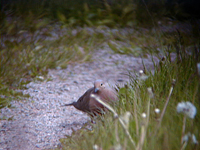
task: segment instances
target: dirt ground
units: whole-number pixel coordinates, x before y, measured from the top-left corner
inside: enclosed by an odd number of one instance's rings
[[[38,81],[32,82],[27,85],[27,90],[24,90],[23,93],[30,94],[30,98],[19,101],[13,101],[12,104],[13,108],[5,108],[1,109],[1,117],[12,118],[8,120],[0,120],[0,150],[38,150],[56,147],[59,143],[59,139],[72,134],[73,130],[78,130],[90,119],[86,114],[72,107],[61,107],[61,105],[75,101],[89,88],[93,86],[93,82],[97,79],[102,79],[107,82],[112,86],[117,84],[121,86],[125,83],[129,81],[129,77],[127,75],[129,71],[135,71],[137,72],[141,69],[143,69],[142,60],[148,69],[152,69],[153,65],[151,55],[147,58],[137,58],[132,56],[116,54],[111,51],[105,44],[104,49],[100,49],[95,52],[92,57],[92,61],[79,64],[71,64],[65,69],[61,69],[49,70],[48,77],[52,79],[51,81],[44,79],[44,81]],[[154,61],[158,63],[158,58],[154,57]],[[38,77],[42,79],[44,77]]]

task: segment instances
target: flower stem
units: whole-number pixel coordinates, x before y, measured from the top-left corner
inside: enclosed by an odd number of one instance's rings
[[[150,102],[151,98],[149,96],[149,99],[147,109],[147,118],[143,118],[145,119],[144,122],[144,123],[141,128],[141,133],[140,140],[137,146],[136,150],[142,150],[142,149],[146,135],[149,122],[150,110]]]
[[[159,121],[158,128],[160,128],[162,120],[164,115],[169,102],[174,86],[174,83],[172,83],[172,85],[170,89],[168,97],[167,96],[166,102],[160,117]],[[174,80],[174,82],[175,82],[175,81]]]
[[[186,116],[184,114],[183,123],[182,129],[181,142],[181,146],[183,143],[183,138],[185,134],[185,130],[186,122]]]
[[[139,127],[138,123],[137,110],[137,106],[136,108],[137,103],[136,102],[136,98],[134,101],[134,114],[136,127],[136,135],[139,136]]]
[[[116,112],[111,106],[104,102],[98,97],[93,94],[91,94],[91,97],[95,98],[95,100],[96,100],[103,105],[114,114],[114,117],[118,119],[124,130],[127,136],[131,142],[135,149],[136,146],[135,143],[130,134],[124,122],[119,116]]]
[[[156,136],[157,132],[161,125],[162,120],[166,110],[168,104],[172,93],[174,88],[175,82],[176,82],[175,79],[173,79],[172,84],[172,86],[170,88],[169,94],[166,100],[166,102],[160,117],[159,120],[157,127],[157,129],[155,130],[155,134]]]
[[[184,142],[181,147],[181,150],[184,150],[186,148],[187,144],[187,142]]]

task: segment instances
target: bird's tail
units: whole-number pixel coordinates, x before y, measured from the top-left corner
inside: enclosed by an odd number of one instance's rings
[[[62,107],[65,106],[74,106],[74,103],[76,102],[72,102],[72,103],[62,105]]]

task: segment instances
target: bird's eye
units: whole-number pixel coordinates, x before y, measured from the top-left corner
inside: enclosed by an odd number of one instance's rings
[[[103,86],[103,83],[101,83],[101,86]]]

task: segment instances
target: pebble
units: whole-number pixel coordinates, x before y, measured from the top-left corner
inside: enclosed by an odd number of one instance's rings
[[[36,148],[40,148],[41,147],[40,144],[36,144]]]
[[[74,83],[78,84],[78,81],[74,81]]]
[[[99,50],[97,55],[94,54],[93,58],[95,61],[77,64],[68,65],[67,69],[60,70],[60,68],[54,70],[50,70],[47,78],[51,77],[53,81],[33,82],[29,83],[22,92],[25,94],[30,94],[31,97],[24,102],[20,101],[15,101],[11,103],[16,107],[11,109],[5,108],[1,109],[1,115],[10,118],[7,116],[14,116],[15,119],[9,121],[4,119],[5,123],[1,123],[1,128],[0,133],[3,140],[0,144],[1,148],[5,142],[6,144],[5,149],[21,149],[11,142],[7,142],[15,136],[19,140],[17,145],[21,144],[19,141],[28,141],[24,144],[31,149],[48,149],[60,144],[59,138],[65,138],[65,135],[71,136],[73,130],[79,130],[90,118],[86,114],[71,107],[61,107],[61,105],[75,101],[89,88],[93,85],[94,80],[100,78],[112,84],[118,82],[122,85],[128,81],[128,76],[122,75],[126,73],[127,69],[133,69],[134,66],[138,70],[142,69],[144,65],[135,62],[139,61],[143,62],[141,58],[136,58],[125,55],[113,54],[111,50],[110,54],[107,50]],[[147,58],[145,62],[150,66],[151,58]],[[110,48],[105,46],[105,49],[109,49]],[[60,80],[61,77],[66,80]]]

